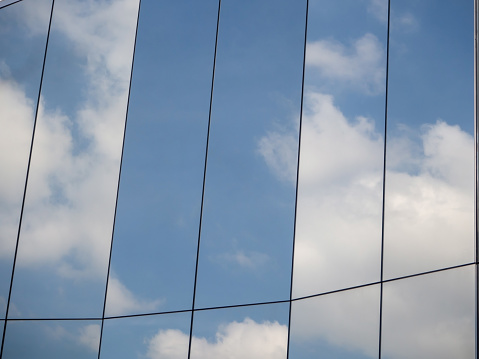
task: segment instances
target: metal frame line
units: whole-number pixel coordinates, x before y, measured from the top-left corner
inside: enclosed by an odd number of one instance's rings
[[[478,255],[479,245],[478,222],[478,155],[479,146],[478,143],[479,138],[478,133],[478,97],[479,93],[478,88],[478,53],[479,49],[478,42],[478,23],[479,19],[478,14],[479,8],[479,4],[478,0],[474,0],[474,5],[474,174],[475,178],[474,183],[474,213],[475,253],[474,252],[476,266],[475,271],[475,358],[479,359],[479,332],[478,328],[479,322],[479,276]]]
[[[289,301],[288,327],[287,338],[287,359],[289,359],[290,335],[291,320],[292,306],[293,284],[295,249],[296,230],[298,194],[298,189],[300,164],[301,139],[304,96],[305,69],[307,37],[309,8],[309,0],[306,0],[305,19],[304,42],[303,54],[302,73],[301,86],[300,109],[298,137],[297,165],[296,174],[295,203],[293,225],[293,241],[292,246],[291,271]]]
[[[188,349],[188,359],[190,358],[191,350],[194,316],[198,270],[201,237],[205,190],[205,186],[207,169],[210,130],[212,110],[214,88],[217,52],[219,28],[221,7],[221,0],[218,0],[217,20],[213,61],[212,77],[210,94],[209,109],[207,130],[205,154],[203,178],[199,222],[198,235],[196,259],[195,271],[192,302]]]
[[[15,270],[15,269],[19,245],[19,241],[22,224],[26,195],[31,163],[33,149],[37,122],[39,110],[43,81],[46,60],[50,33],[52,21],[55,0],[52,0],[49,22],[46,40],[41,74],[38,93],[33,127],[28,161],[21,207],[14,255],[12,266],[12,270],[9,289],[5,314],[4,329],[3,327],[2,341],[0,349],[0,359],[2,358],[3,354],[4,344],[7,327],[8,317]]]
[[[2,6],[3,5],[0,5],[0,9],[3,9],[7,7],[23,1],[25,0],[18,0],[13,2]]]
[[[390,24],[391,4],[391,0],[388,0],[387,34],[386,55],[385,93],[384,126],[384,141],[383,164],[383,177],[382,200],[382,209],[381,232],[381,248],[380,271],[380,294],[379,313],[378,354],[378,358],[381,359],[382,346],[382,327],[383,305],[384,262],[384,246],[385,212],[386,190],[386,175],[387,135],[388,113],[388,98],[389,76],[389,52],[390,48],[389,44],[390,36]]]
[[[333,294],[381,284],[382,283],[388,283],[416,277],[419,277],[431,274],[448,271],[475,265],[475,261],[470,263],[462,264],[454,266],[432,270],[384,280],[362,284],[320,293],[295,298],[275,301],[261,302],[256,302],[243,304],[209,307],[197,308],[193,310],[195,312],[222,309],[229,309],[233,308],[254,306],[278,304],[300,301]],[[114,316],[105,316],[104,320],[125,319],[135,317],[140,317],[160,315],[192,312],[192,309],[182,309],[184,310],[179,310],[159,312],[143,313]],[[102,320],[102,317],[91,317],[87,318],[83,317],[68,318],[62,317],[64,318],[12,318],[7,320],[12,321],[69,321]]]
[[[128,113],[130,101],[131,87],[133,74],[134,62],[138,29],[140,12],[141,4],[141,0],[138,0],[138,9],[136,23],[135,35],[133,47],[129,84],[127,101],[125,115],[125,120],[123,132],[122,146],[121,150],[120,161],[117,185],[116,194],[114,213],[112,226],[112,230],[107,271],[103,307],[102,312],[100,333],[98,355],[98,359],[100,359],[104,324],[108,290],[109,279],[111,266],[112,251],[114,238],[119,192],[120,185],[124,151],[125,143],[126,132],[128,120]]]

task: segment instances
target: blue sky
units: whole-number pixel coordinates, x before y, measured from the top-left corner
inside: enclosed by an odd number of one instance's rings
[[[387,0],[310,1],[309,11],[296,229],[294,234],[295,194],[304,34],[305,0],[222,1],[203,208],[195,308],[202,308],[289,299],[293,238],[295,234],[293,298],[380,280],[380,262],[387,16]],[[116,195],[138,4],[134,1],[89,1],[57,0],[55,4],[9,314],[9,318],[101,318]],[[218,1],[159,2],[143,0],[141,9],[114,236],[106,316],[191,310],[201,203]],[[391,10],[386,189],[384,273],[386,279],[470,262],[474,260],[473,53],[473,1],[393,1]],[[5,308],[9,282],[51,2],[27,0],[0,10],[0,120],[2,124],[0,162],[4,168],[0,190],[0,304]],[[398,322],[398,326],[385,326],[385,358],[470,356],[474,349],[472,267],[426,279],[429,291],[419,292],[423,284],[385,285],[385,323]],[[293,303],[291,355],[297,357],[374,358],[377,354],[379,288],[375,286]],[[194,358],[247,357],[276,358],[285,356],[289,305],[274,305],[195,312],[193,354]],[[118,357],[114,338],[121,338],[121,352],[137,358],[183,358],[190,328],[188,312],[106,322],[102,357]],[[57,322],[8,323],[5,351],[20,358],[18,332],[39,339],[33,350],[51,357],[49,343],[54,343],[59,356],[94,357],[100,329],[98,321]],[[431,315],[420,316],[423,301],[430,303]],[[445,328],[440,339],[429,338],[440,328]],[[406,345],[394,340],[405,337]]]

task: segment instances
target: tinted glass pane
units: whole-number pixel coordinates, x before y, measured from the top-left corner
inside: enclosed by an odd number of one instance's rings
[[[142,1],[141,6],[127,128],[112,258],[112,267],[106,315],[112,315],[165,310],[191,309],[204,165],[218,1],[211,0],[191,3],[182,1],[174,2]]]
[[[25,321],[21,322],[13,321],[9,321],[6,328],[3,358],[8,359],[25,359],[29,358],[48,359],[64,359],[62,358],[82,359],[97,358],[100,336],[101,321]]]
[[[14,252],[16,241],[28,159],[43,59],[51,5],[51,1],[43,1],[37,6],[31,1],[27,0],[0,10],[0,74],[0,211],[0,317],[4,318],[6,301],[8,296]],[[36,8],[38,17],[32,18],[30,8],[33,4]]]
[[[117,319],[105,320],[102,338],[101,353],[101,359],[134,358],[163,359],[187,359],[189,342],[188,340],[191,317],[191,313],[187,313],[166,314],[133,318]]]
[[[93,2],[59,1],[55,3],[46,67],[43,83],[41,105],[36,131],[12,295],[15,312],[9,313],[14,317],[100,316],[102,311],[119,166],[138,3],[124,0],[113,2]]]
[[[325,358],[344,359],[348,358],[361,359],[378,358],[379,322],[379,312],[380,289],[377,285],[295,301],[292,305],[290,342],[289,351],[289,358]]]
[[[216,70],[203,217],[196,303],[200,307],[288,298],[289,294],[293,227],[298,129],[305,14],[305,2],[293,0],[241,1],[222,1]]]
[[[473,261],[474,253],[474,82],[473,2],[469,1],[393,1],[391,11],[391,36],[390,45],[388,136],[386,187],[385,236],[385,277],[394,277]]]
[[[191,359],[220,359],[224,358],[237,359],[243,358],[258,359],[285,359],[287,354],[287,330],[289,303],[266,305],[195,312],[191,353]]]
[[[307,41],[304,105],[302,124],[294,273],[293,297],[298,297],[370,282],[378,281],[380,273],[383,151],[387,19],[387,1],[366,2],[353,0],[342,1],[330,0],[326,1],[312,0],[310,4]]]
[[[453,358],[470,359],[474,358],[475,344],[475,314],[474,265],[469,267],[451,270],[388,283],[384,284],[383,305],[383,328],[382,357],[391,359],[408,358],[440,359]]]

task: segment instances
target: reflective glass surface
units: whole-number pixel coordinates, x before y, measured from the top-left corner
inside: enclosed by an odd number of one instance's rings
[[[303,359],[314,358],[325,358],[344,359],[348,358],[361,359],[377,358],[379,345],[379,313],[380,289],[379,285],[375,285],[311,298],[294,301],[292,305],[289,352],[289,359],[299,358]]]
[[[168,310],[191,309],[202,190],[213,60],[218,1],[211,0],[198,2],[172,2],[142,1],[141,6],[123,161],[112,255],[112,264],[108,292],[107,315],[115,315]]]
[[[28,160],[40,80],[51,6],[51,1],[44,1],[36,7],[38,17],[32,18],[31,13],[32,1],[27,0],[0,10],[0,92],[0,271],[0,317],[4,319],[6,303],[8,296],[14,253],[16,242]]]
[[[86,321],[9,321],[6,329],[3,359],[25,359],[29,358],[44,359],[61,359],[65,358],[78,359],[91,359],[98,358],[98,352],[100,336],[100,321]]]
[[[220,359],[224,358],[237,359],[243,358],[258,359],[284,359],[287,355],[288,317],[289,303],[275,304],[234,308],[210,310],[195,312],[194,316],[193,333],[190,359]]]
[[[391,15],[387,157],[385,227],[384,275],[388,278],[470,262],[474,260],[474,44],[473,1],[408,1],[392,1]]]
[[[222,1],[216,64],[216,70],[204,202],[196,306],[203,307],[282,299],[287,299],[289,294],[295,199],[295,182],[304,34],[305,2],[296,0],[238,1]]]
[[[160,315],[106,320],[104,324],[100,359],[107,359],[128,358],[133,359],[137,358],[160,359],[186,359],[188,355],[189,333],[191,313],[185,312],[186,313],[164,314]]]
[[[354,0],[340,1],[327,1],[311,0],[308,23],[304,101],[302,121],[294,268],[293,297],[299,297],[379,280],[380,266],[384,114],[387,26],[382,8],[388,1],[376,1],[379,10],[372,7],[372,3]],[[349,26],[336,26],[341,22]]]
[[[475,344],[475,324],[474,265],[463,268],[455,269],[384,284],[383,303],[383,310],[382,357],[390,359],[409,358],[440,359],[453,358],[470,359],[474,358]]]
[[[54,10],[41,97],[41,105],[37,122],[13,287],[10,317],[56,317],[101,316],[103,303],[119,168],[138,4],[133,1],[99,2],[87,3],[66,0],[56,2]],[[34,10],[43,4],[35,1],[29,8],[35,20],[41,13]]]

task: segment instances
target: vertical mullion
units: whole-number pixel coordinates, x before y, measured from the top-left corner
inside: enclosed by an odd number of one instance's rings
[[[302,127],[303,104],[304,102],[304,91],[305,69],[306,54],[307,34],[308,22],[309,0],[306,0],[305,19],[304,42],[303,52],[302,77],[300,107],[299,127],[298,136],[297,164],[296,173],[295,205],[294,213],[293,236],[293,240],[291,262],[291,273],[290,284],[289,305],[288,329],[287,342],[287,359],[289,358],[290,334],[291,321],[292,301],[293,282],[294,260],[295,248],[296,226],[297,213],[298,191],[300,160],[301,139]]]
[[[194,281],[191,314],[188,349],[188,359],[190,358],[191,353],[191,349],[193,328],[195,305],[198,270],[202,224],[204,203],[205,189],[206,176],[208,156],[209,144],[210,129],[212,110],[213,97],[215,77],[216,63],[219,30],[221,6],[221,0],[218,0],[218,6],[216,30],[214,51],[210,97],[208,119],[205,153],[204,168],[201,199],[200,210],[197,247],[196,260]]]
[[[474,174],[475,178],[474,183],[474,231],[475,237],[474,241],[475,249],[474,253],[475,259],[474,258],[475,264],[475,359],[479,358],[478,338],[479,334],[478,328],[479,322],[479,298],[478,294],[479,278],[478,253],[479,246],[478,223],[478,153],[479,148],[478,143],[478,103],[477,99],[478,93],[478,25],[479,17],[478,18],[479,5],[478,0],[474,0],[474,5]]]
[[[138,30],[140,12],[141,4],[141,0],[139,0],[138,5],[137,19],[136,26],[135,35],[130,73],[129,85],[127,103],[125,115],[125,120],[123,132],[122,147],[121,151],[118,177],[116,194],[114,214],[113,218],[112,229],[108,262],[105,290],[101,321],[101,325],[99,342],[98,355],[98,359],[100,359],[101,348],[104,324],[109,278],[111,265],[112,251],[116,219],[117,209],[118,204],[119,190],[121,178],[121,173],[123,160],[123,156],[125,144],[126,131],[128,119],[128,113],[130,98],[132,80],[136,45]]]
[[[385,83],[385,102],[384,125],[385,123],[384,132],[384,141],[383,164],[383,178],[382,201],[381,248],[380,271],[380,295],[379,322],[378,345],[378,358],[381,359],[381,354],[382,350],[381,346],[382,342],[382,324],[383,302],[383,283],[384,277],[383,273],[384,267],[384,239],[385,217],[385,208],[386,186],[386,165],[387,143],[388,103],[388,93],[389,63],[390,41],[390,30],[391,8],[391,0],[388,0],[387,36],[386,70]]]
[[[0,359],[2,358],[3,354],[5,336],[8,318],[11,296],[16,262],[19,244],[19,240],[22,224],[25,203],[26,195],[31,163],[37,121],[38,117],[40,102],[43,80],[46,60],[53,13],[55,0],[52,0],[49,22],[45,46],[42,68],[38,93],[33,127],[26,173],[24,187],[21,209],[20,214],[15,248],[9,290],[7,301],[4,324],[1,347],[0,348]]]

